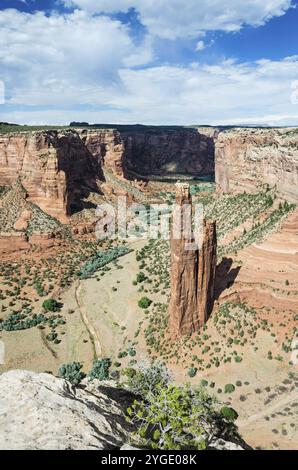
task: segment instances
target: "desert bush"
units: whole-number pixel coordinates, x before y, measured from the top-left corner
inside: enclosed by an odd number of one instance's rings
[[[165,365],[158,361],[156,362],[148,363],[142,362],[137,369],[128,368],[123,371],[123,375],[125,376],[127,381],[126,383],[130,390],[137,395],[144,397],[144,398],[153,393],[154,394],[158,386],[166,387],[171,381],[171,375]]]
[[[238,418],[238,414],[234,409],[230,407],[225,406],[221,408],[220,412],[224,418],[225,418],[230,421],[234,421]]]
[[[96,379],[101,381],[106,380],[110,379],[109,378],[110,372],[109,374],[110,368],[112,363],[110,358],[104,358],[102,359],[98,359],[93,362],[93,364],[92,368],[88,374],[88,376],[89,380],[93,380]]]
[[[139,307],[143,309],[147,309],[151,304],[152,302],[148,297],[144,297],[142,298],[138,301],[138,303]]]
[[[60,310],[60,305],[58,301],[54,299],[48,299],[43,302],[42,306],[45,312],[56,312]]]
[[[82,381],[85,376],[85,374],[81,371],[82,367],[82,364],[78,362],[71,362],[73,363],[64,364],[60,367],[58,372],[60,377],[61,377],[70,382],[74,385],[78,385]]]
[[[225,393],[233,393],[235,390],[235,386],[232,384],[226,384],[224,389]]]
[[[190,378],[192,378],[196,376],[197,372],[197,368],[193,367],[191,367],[189,368],[187,373]]]
[[[100,251],[90,258],[81,268],[78,274],[81,279],[87,279],[93,275],[96,271],[113,261],[122,256],[130,252],[131,250],[123,245],[119,247],[112,248],[104,252]]]

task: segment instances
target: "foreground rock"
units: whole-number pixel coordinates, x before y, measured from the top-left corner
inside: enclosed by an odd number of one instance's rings
[[[130,429],[124,418],[124,410],[127,406],[128,394],[116,388],[114,383],[106,382],[96,386],[90,383],[84,388],[74,388],[66,381],[47,374],[39,374],[20,370],[11,371],[0,376],[0,449],[97,449],[117,449],[127,442]]]
[[[114,450],[119,449],[125,451],[142,450],[130,444],[130,433],[135,430],[125,421],[125,412],[133,397],[129,392],[118,388],[116,383],[111,381],[103,382],[87,382],[85,379],[80,387],[75,388],[68,382],[48,374],[39,374],[27,371],[15,370],[0,375],[0,450]],[[244,442],[231,443],[214,437],[209,450],[239,450],[249,448]]]

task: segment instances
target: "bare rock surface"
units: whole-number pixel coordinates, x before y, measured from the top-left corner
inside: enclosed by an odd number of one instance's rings
[[[127,405],[127,393],[116,388],[115,383],[111,382],[97,382],[85,384],[82,388],[74,388],[66,381],[47,374],[39,374],[27,371],[15,370],[0,375],[0,449],[110,449],[119,448],[128,441],[129,425],[125,422],[124,410]]]

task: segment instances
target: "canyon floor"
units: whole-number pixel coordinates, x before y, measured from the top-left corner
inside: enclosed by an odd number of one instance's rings
[[[61,364],[79,360],[88,371],[95,357],[111,357],[114,369],[120,371],[141,361],[161,360],[167,364],[176,383],[189,383],[204,386],[222,402],[231,404],[239,414],[237,425],[246,442],[254,447],[269,449],[289,449],[298,447],[298,371],[297,367],[298,285],[298,212],[296,208],[279,200],[272,189],[262,188],[255,194],[225,195],[214,192],[212,183],[195,183],[191,187],[193,199],[202,204],[207,217],[216,219],[219,237],[216,300],[212,314],[207,324],[192,336],[184,337],[173,344],[168,331],[167,311],[170,294],[169,270],[170,266],[169,245],[167,240],[140,240],[125,244],[128,252],[96,270],[86,278],[77,275],[98,249],[107,252],[117,246],[118,242],[100,244],[88,234],[72,239],[62,239],[44,248],[38,247],[2,253],[0,281],[0,319],[2,323],[0,339],[5,344],[5,363],[0,366],[0,372],[17,368],[38,371],[50,371],[56,375]],[[174,199],[174,187],[172,182],[150,182],[147,191],[151,191],[151,199],[172,204]],[[55,297],[61,304],[60,311],[40,320],[36,317],[42,310],[42,302],[49,297]],[[146,309],[137,304],[142,297],[148,297],[151,303]]]

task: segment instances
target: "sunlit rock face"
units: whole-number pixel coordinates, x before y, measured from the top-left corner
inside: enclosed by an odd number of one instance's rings
[[[175,338],[185,334],[190,334],[194,332],[201,326],[205,324],[213,308],[217,242],[216,235],[216,222],[203,220],[201,234],[201,242],[195,245],[195,236],[188,236],[182,223],[180,224],[181,230],[180,237],[177,237],[177,230],[171,240],[171,298],[169,308],[169,324],[172,337]],[[178,184],[176,194],[176,214],[181,211],[181,208],[186,205],[191,206],[191,199],[189,193],[189,187],[184,184]]]
[[[215,145],[215,170],[217,187],[225,192],[255,192],[263,185],[276,186],[278,194],[289,201],[298,203],[298,130],[290,128],[282,129],[234,129],[220,133]]]

